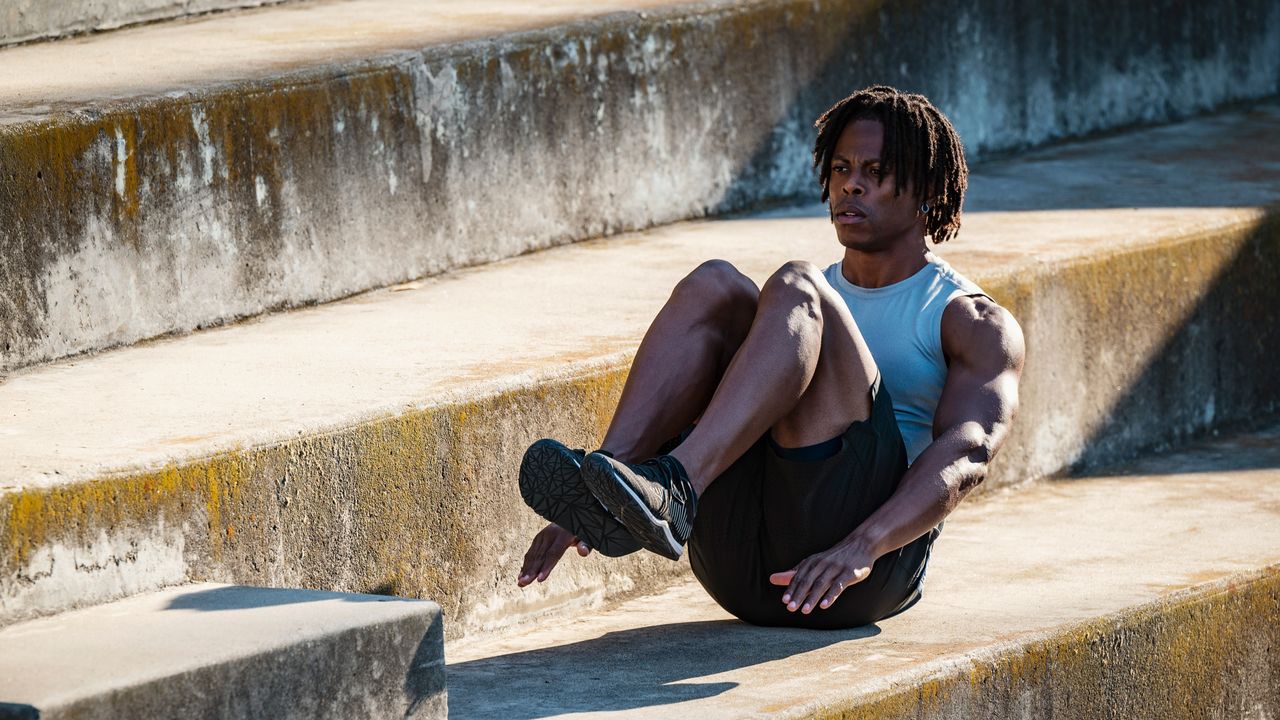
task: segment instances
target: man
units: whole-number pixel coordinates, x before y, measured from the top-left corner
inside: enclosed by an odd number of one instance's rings
[[[814,164],[844,258],[824,271],[806,262],[789,262],[759,287],[723,260],[705,263],[679,283],[643,339],[602,447],[590,455],[544,439],[530,447],[521,466],[520,485],[525,502],[553,523],[533,538],[518,584],[544,580],[568,547],[615,556],[643,548],[676,560],[687,541],[694,574],[719,605],[744,620],[759,624],[828,628],[859,626],[901,611],[918,599],[930,548],[943,520],[982,478],[1008,432],[1016,407],[1024,350],[1021,330],[1009,313],[928,250],[926,236],[943,243],[957,232],[967,175],[962,145],[949,121],[925,97],[875,85],[841,100],[818,119]]]

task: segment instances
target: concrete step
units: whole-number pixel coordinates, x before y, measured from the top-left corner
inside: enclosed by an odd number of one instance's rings
[[[883,81],[927,93],[952,116],[973,157],[1135,124],[1160,122],[1280,92],[1280,8],[1269,0],[1237,0],[1231,3],[1117,2],[1088,7],[1066,0],[1012,9],[995,2],[956,9],[951,2],[867,3],[860,0],[539,0],[535,1],[349,0],[279,6],[0,50],[0,371],[355,293],[548,246],[816,193],[807,157],[817,113],[859,86]]]
[[[603,613],[583,609],[578,619],[528,631],[446,643],[450,718],[775,718],[978,719],[1033,718],[1043,720],[1273,718],[1280,712],[1280,426],[1269,430],[1146,459],[1132,466],[1084,479],[1040,484],[965,502],[948,520],[933,553],[922,602],[898,616],[850,631],[814,631],[753,627],[728,616],[691,580]]]
[[[96,0],[60,0],[56,3],[42,0],[0,0],[0,47],[13,44],[45,40],[84,33],[114,29],[136,24],[183,17],[222,10],[253,7],[282,2],[288,0],[117,0],[107,3]]]
[[[723,256],[760,282],[789,258],[831,263],[841,255],[821,208],[807,208],[681,224],[601,242],[583,243],[373,293],[343,302],[16,373],[0,386],[0,624],[189,580],[395,593],[438,600],[456,636],[536,619],[576,603],[660,588],[686,568],[653,556],[578,563],[545,585],[520,591],[513,582],[521,556],[541,521],[520,502],[514,480],[522,450],[537,437],[554,436],[580,447],[598,442],[620,391],[634,347],[676,281],[702,260]],[[1280,195],[1280,108],[1271,106],[1062,148],[988,166],[971,178],[973,206],[960,237],[939,250],[1013,311],[1024,327],[1029,347],[1020,419],[987,484],[991,489],[1105,463],[1215,428],[1254,421],[1280,410],[1280,225],[1273,210]]]
[[[433,602],[357,594],[199,584],[162,591],[0,628],[0,718],[38,718],[42,720],[114,718],[371,718],[446,718],[441,609]]]

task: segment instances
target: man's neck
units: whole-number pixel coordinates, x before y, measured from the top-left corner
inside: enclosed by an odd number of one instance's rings
[[[884,287],[907,279],[923,268],[930,261],[927,248],[922,239],[919,244],[902,244],[887,250],[876,252],[865,252],[846,248],[842,269],[843,277],[856,286],[872,289]]]

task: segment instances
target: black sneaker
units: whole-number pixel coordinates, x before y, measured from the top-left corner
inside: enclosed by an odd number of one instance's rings
[[[580,472],[585,450],[573,450],[552,439],[542,439],[532,444],[525,453],[519,472],[519,484],[522,497],[527,505],[544,518],[572,532],[590,547],[606,556],[617,557],[637,551],[642,547],[614,517],[609,514],[584,483]]]
[[[599,453],[590,453],[582,463],[582,476],[591,491],[614,517],[618,518],[630,533],[644,548],[674,560],[679,559],[684,545],[690,536],[697,503],[696,497],[685,470],[675,458],[665,454],[633,466]]]

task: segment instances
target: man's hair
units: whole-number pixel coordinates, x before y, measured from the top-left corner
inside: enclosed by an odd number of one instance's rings
[[[968,171],[962,143],[950,121],[925,96],[900,92],[893,87],[878,85],[860,90],[841,100],[821,115],[814,124],[818,131],[812,161],[818,173],[824,203],[829,197],[832,156],[841,133],[850,122],[861,120],[878,120],[884,128],[883,146],[880,159],[883,170],[894,175],[895,196],[909,188],[930,207],[925,219],[925,231],[937,244],[953,237],[958,230]]]

